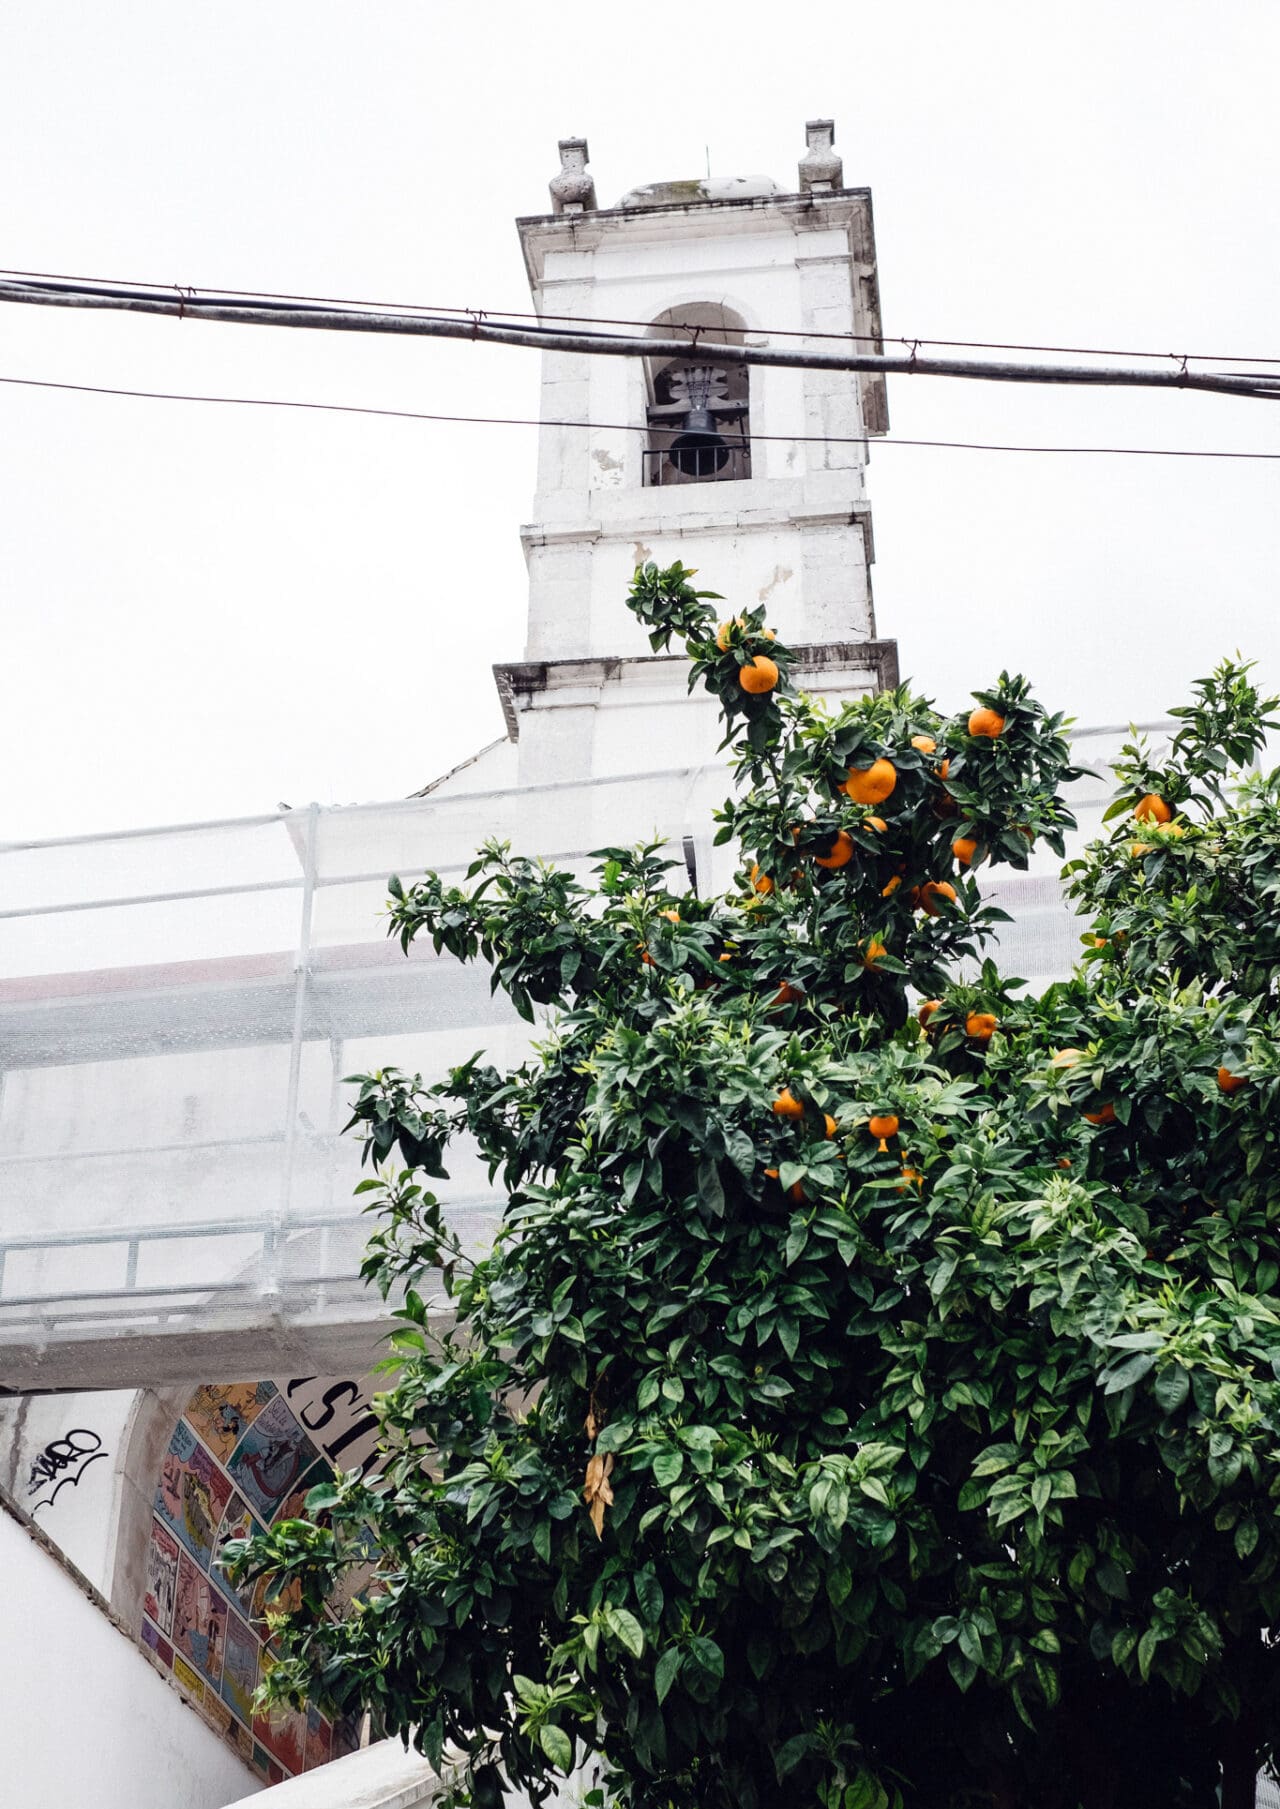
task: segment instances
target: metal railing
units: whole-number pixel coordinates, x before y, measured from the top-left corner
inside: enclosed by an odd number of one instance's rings
[[[684,469],[673,462],[670,447],[651,447],[643,450],[645,487],[666,487],[696,483],[746,480],[751,477],[751,448],[749,440],[726,440],[719,448],[703,448],[684,452],[682,461]]]
[[[384,876],[464,867],[483,829],[576,869],[588,849],[646,839],[661,824],[676,850],[691,831],[700,881],[712,892],[726,883],[733,853],[712,848],[712,807],[725,795],[722,770],[681,768],[598,781],[428,798],[0,848],[0,1379],[14,1385],[62,1346],[74,1381],[113,1335],[168,1333],[169,1342],[257,1315],[264,1324],[305,1327],[338,1308],[343,1325],[373,1324],[381,1303],[355,1282],[365,1225],[350,1192],[358,1177],[359,1146],[338,1134],[349,1112],[344,1075],[386,1062],[435,1075],[483,1046],[505,1062],[526,1034],[479,967],[462,967],[421,947],[407,960],[385,935]],[[1069,968],[1080,933],[1056,886],[1053,860],[1035,860],[1031,874],[994,873],[989,887],[1018,920],[1005,931],[1006,959],[1036,984]],[[462,1152],[448,1200],[478,1237],[496,1208],[475,1155]],[[1083,762],[1102,766],[1124,730],[1075,731]],[[1075,789],[1085,839],[1099,821],[1108,786],[1087,782]]]

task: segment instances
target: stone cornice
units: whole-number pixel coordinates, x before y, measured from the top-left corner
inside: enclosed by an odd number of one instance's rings
[[[715,515],[687,516],[636,513],[615,524],[596,519],[579,523],[523,524],[518,532],[526,550],[534,546],[620,541],[710,533],[772,531],[782,527],[838,527],[860,522],[869,533],[871,520],[871,504],[863,497],[833,510],[830,506],[789,508],[769,507]]]
[[[675,674],[688,663],[682,654],[646,656],[596,656],[573,659],[496,663],[492,668],[510,738],[518,741],[521,703],[527,708],[535,696],[558,690],[597,690],[620,679],[625,668],[635,670],[647,677],[660,678]],[[897,640],[877,640],[800,644],[793,648],[797,676],[836,671],[864,671],[874,675],[876,690],[891,689],[899,683]]]

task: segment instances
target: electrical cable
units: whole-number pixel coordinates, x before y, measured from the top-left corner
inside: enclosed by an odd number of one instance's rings
[[[906,356],[733,344],[699,339],[695,328],[692,339],[601,334],[559,327],[501,325],[474,315],[462,317],[367,313],[357,310],[239,301],[233,298],[199,296],[183,291],[120,290],[33,282],[21,286],[0,281],[0,302],[138,312],[227,323],[466,340],[593,355],[712,361],[726,365],[837,373],[891,374],[1016,383],[1192,390],[1274,401],[1280,398],[1280,375],[1190,371],[1184,359],[1176,370],[1061,365],[1047,366],[920,357],[915,346]]]
[[[293,399],[166,392],[0,375],[0,383],[13,386],[133,399],[220,405],[286,409],[451,424],[565,428],[593,432],[623,432],[647,434],[652,430],[645,424],[520,417],[501,417],[429,412]],[[1203,449],[1108,446],[1063,446],[921,439],[889,435],[873,437],[874,446],[906,446],[955,450],[1044,454],[1164,457],[1280,461],[1280,452]],[[845,436],[751,433],[748,442],[780,442],[789,444],[868,445],[867,435]]]
[[[0,276],[71,284],[104,291],[128,289],[146,291],[168,288],[191,297],[221,295],[252,301],[344,307],[373,312],[419,313],[424,315],[477,316],[483,319],[575,323],[580,326],[619,326],[649,330],[655,322],[625,317],[574,315],[436,304],[375,302],[360,299],[216,287],[202,288],[129,279],[76,278],[67,274],[0,269]],[[977,341],[921,335],[879,335],[761,326],[749,330],[768,338],[796,338],[877,345],[932,346],[947,349],[1034,352],[1065,356],[1148,359],[1156,362],[1246,364],[1280,366],[1280,356],[1190,353],[999,341]],[[676,321],[665,323],[671,330],[690,332],[693,324]]]

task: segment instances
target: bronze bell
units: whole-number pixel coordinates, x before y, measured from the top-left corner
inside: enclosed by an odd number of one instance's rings
[[[669,448],[669,460],[683,476],[706,479],[722,469],[729,459],[729,448],[716,427],[710,410],[705,406],[695,406],[686,415],[680,432]]]

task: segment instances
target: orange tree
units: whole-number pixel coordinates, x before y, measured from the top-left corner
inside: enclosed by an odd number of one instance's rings
[[[1037,840],[1062,853],[1070,763],[1062,724],[1007,675],[954,718],[904,689],[858,700],[833,717],[790,688],[791,656],[754,610],[723,623],[681,566],[638,571],[629,602],[661,649],[678,640],[722,707],[739,783],[718,828],[742,859],[726,896],[699,896],[658,846],[601,850],[594,884],[488,846],[462,886],[390,882],[392,933],[491,966],[493,982],[542,1033],[524,1065],[502,1074],[478,1056],[443,1078],[361,1075],[354,1117],[376,1172],[362,1184],[379,1219],[365,1272],[399,1307],[378,1477],[326,1484],[238,1560],[286,1601],[270,1692],[364,1706],[455,1775],[458,1799],[492,1809],[509,1783],[541,1802],[557,1777],[584,1764],[606,1798],[639,1809],[820,1804],[825,1809],[1100,1809],[1247,1804],[1280,1725],[1271,1633],[1280,1622],[1277,1009],[1280,780],[1231,777],[1261,746],[1270,707],[1235,664],[1199,684],[1163,765],[1136,743],[1119,765],[1121,822],[1070,871],[1078,905],[1095,924],[1074,977],[1028,999],[981,951],[1001,913],[982,899],[974,871],[1024,865]],[[469,1264],[429,1183],[459,1133],[474,1138],[507,1197],[493,1254]],[[347,1612],[349,1568],[374,1569]]]

